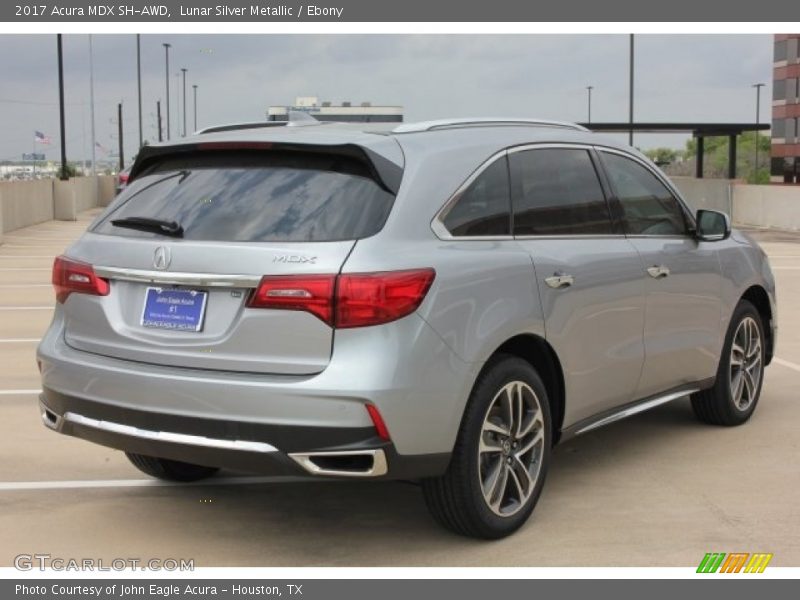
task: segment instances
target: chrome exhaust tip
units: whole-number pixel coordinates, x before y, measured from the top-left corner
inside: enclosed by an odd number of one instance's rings
[[[42,421],[45,426],[55,431],[59,431],[61,426],[62,418],[50,410],[40,401],[39,405],[41,418]]]
[[[292,453],[288,455],[305,470],[312,475],[324,475],[342,477],[376,477],[387,474],[388,469],[384,449],[370,449],[365,450],[299,453]]]

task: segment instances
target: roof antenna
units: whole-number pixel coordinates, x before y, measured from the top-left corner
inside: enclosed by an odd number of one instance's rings
[[[321,122],[307,112],[290,110],[287,115],[288,119],[287,126],[308,126],[321,125]]]

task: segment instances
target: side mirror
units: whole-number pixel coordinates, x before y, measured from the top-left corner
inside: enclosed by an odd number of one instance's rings
[[[730,218],[724,213],[711,210],[698,210],[696,216],[696,236],[699,240],[706,241],[718,241],[726,239],[730,236],[731,230]]]

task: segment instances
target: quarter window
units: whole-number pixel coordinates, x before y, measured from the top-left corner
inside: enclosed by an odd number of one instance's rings
[[[659,179],[650,171],[635,161],[616,154],[603,152],[606,170],[622,209],[625,230],[627,234],[638,235],[684,235],[687,231],[685,214],[679,202]]]
[[[486,167],[468,187],[462,192],[443,220],[446,229],[454,236],[487,236],[510,235],[510,197],[507,160],[504,155]]]
[[[607,203],[588,150],[564,148],[544,148],[518,152],[510,155],[513,184],[514,235],[587,235],[612,233],[612,226]]]

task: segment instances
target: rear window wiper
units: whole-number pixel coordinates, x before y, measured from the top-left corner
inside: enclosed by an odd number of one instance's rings
[[[144,217],[127,217],[110,221],[113,226],[156,233],[167,236],[182,238],[184,233],[183,227],[178,223],[174,221],[169,221]]]

